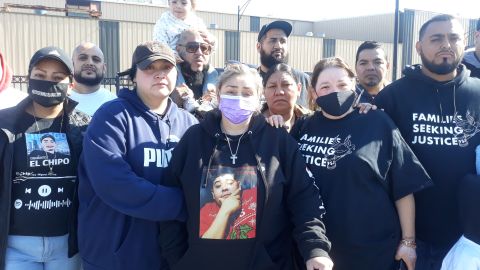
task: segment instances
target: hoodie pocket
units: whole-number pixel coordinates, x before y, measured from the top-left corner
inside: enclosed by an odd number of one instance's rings
[[[253,244],[253,241],[244,240],[238,241],[212,240],[201,240],[196,243],[191,243],[185,254],[176,264],[171,267],[172,270],[206,269],[218,269],[241,270],[247,269],[250,262]],[[258,268],[254,266],[253,269],[259,269],[264,270],[273,269],[275,268]]]
[[[263,245],[261,245],[254,256],[254,260],[252,265],[252,269],[273,270],[279,269],[278,268],[272,260],[271,256],[268,253]]]
[[[149,222],[132,218],[130,222],[126,223],[127,228],[123,238],[114,252],[114,269],[118,270],[123,269],[157,269],[160,265],[160,255],[161,251],[156,239],[157,239],[156,234],[157,230],[154,223],[150,224]]]

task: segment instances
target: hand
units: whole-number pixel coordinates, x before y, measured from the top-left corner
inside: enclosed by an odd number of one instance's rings
[[[185,99],[189,97],[193,98],[194,96],[194,94],[192,90],[184,83],[180,84],[182,85],[176,87],[176,89],[179,93],[182,98]]]
[[[370,110],[376,110],[377,108],[377,106],[369,103],[360,103],[355,107],[359,108],[359,113],[367,114]]]
[[[239,188],[236,190],[226,198],[222,200],[220,211],[228,215],[230,215],[241,208],[241,202],[240,193],[241,189]]]
[[[331,270],[333,267],[333,263],[331,259],[327,257],[315,257],[310,259],[306,262],[306,266],[307,270]]]
[[[202,101],[207,101],[212,103],[216,103],[217,97],[216,90],[215,86],[209,84],[209,86],[207,90],[202,97]]]
[[[285,122],[282,116],[280,115],[271,115],[271,116],[266,118],[267,123],[268,123],[272,126],[278,128],[283,127],[285,126]]]
[[[216,42],[214,37],[209,33],[207,31],[201,30],[199,31],[200,35],[204,41],[204,42],[208,43],[213,47],[214,47]]]
[[[397,250],[395,257],[396,260],[402,260],[404,261],[406,265],[408,270],[414,270],[417,256],[416,257],[416,252],[415,248],[411,247],[408,247],[404,245],[400,244]]]

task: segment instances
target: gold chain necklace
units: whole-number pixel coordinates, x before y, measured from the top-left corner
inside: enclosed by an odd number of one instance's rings
[[[49,176],[53,176],[54,174],[53,170],[53,166],[48,156],[48,152],[44,150],[45,154],[45,157],[48,162],[49,171],[48,174]],[[37,131],[37,132],[41,132],[40,131],[37,121],[35,107],[36,106],[32,105],[33,112],[33,116],[34,118]],[[59,133],[63,132],[62,131],[64,115],[64,110],[62,110],[61,120]],[[56,148],[54,151],[54,161],[56,158]],[[54,120],[55,122],[55,119]]]

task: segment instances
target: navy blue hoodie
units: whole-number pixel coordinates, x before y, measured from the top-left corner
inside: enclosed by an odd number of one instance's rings
[[[187,129],[198,121],[192,115],[180,109],[170,100],[166,114],[162,117],[151,111],[139,98],[135,90],[122,89],[116,100],[105,103],[95,114],[85,136],[84,149],[79,166],[79,247],[85,269],[128,269],[157,270],[161,268],[161,253],[158,241],[158,229],[156,221],[171,220],[181,220],[185,218],[182,193],[177,189],[159,185],[170,160],[172,150]]]

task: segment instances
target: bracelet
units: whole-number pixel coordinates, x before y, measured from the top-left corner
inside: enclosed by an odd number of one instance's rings
[[[402,245],[406,247],[413,248],[415,249],[416,247],[416,243],[414,239],[403,239],[400,241],[400,245]]]

